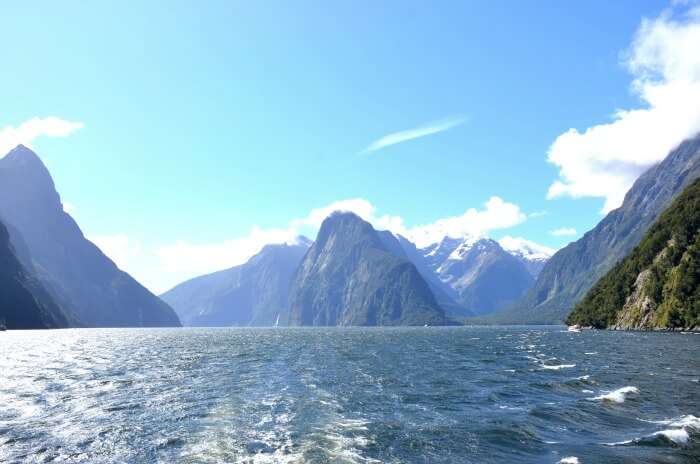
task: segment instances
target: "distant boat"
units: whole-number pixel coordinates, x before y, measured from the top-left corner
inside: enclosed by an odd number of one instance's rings
[[[4,320],[3,320],[1,321],[0,322],[0,331],[6,331],[7,329],[6,325]]]
[[[580,326],[578,325],[571,325],[573,326],[569,326],[568,329],[569,332],[580,332],[581,330]]]
[[[279,325],[279,320],[280,316],[278,313],[276,320],[276,321],[274,325],[274,327],[278,327]]]

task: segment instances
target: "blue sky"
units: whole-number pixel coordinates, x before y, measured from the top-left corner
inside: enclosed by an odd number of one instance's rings
[[[65,137],[37,136],[29,142],[50,168],[60,193],[88,237],[102,245],[117,262],[158,292],[182,278],[222,266],[216,246],[252,248],[293,224],[310,235],[318,223],[308,219],[311,211],[342,200],[361,199],[372,205],[370,214],[380,225],[401,223],[402,231],[464,214],[470,207],[482,212],[492,196],[518,208],[498,226],[474,226],[495,239],[509,234],[557,249],[595,225],[618,198],[621,187],[599,190],[599,171],[584,179],[566,178],[569,186],[552,193],[550,187],[567,170],[588,171],[570,160],[601,142],[578,136],[560,137],[573,127],[580,136],[589,128],[614,122],[616,110],[654,107],[632,84],[652,63],[640,72],[629,59],[644,20],[685,25],[695,20],[663,16],[670,4],[656,1],[584,2],[340,2],[280,1],[246,2],[69,2],[9,2],[3,5],[0,136],[35,118],[52,116],[83,125]],[[601,183],[625,186],[660,154],[627,163],[635,166]],[[398,132],[409,136],[421,128],[434,133],[377,149],[382,138]],[[682,135],[673,133],[655,151],[664,151]],[[552,235],[556,229],[575,229],[575,235]],[[559,139],[553,162],[546,159]],[[478,214],[469,218],[500,224]],[[261,233],[250,241],[253,226]]]

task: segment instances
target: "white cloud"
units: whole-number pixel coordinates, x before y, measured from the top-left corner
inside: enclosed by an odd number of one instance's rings
[[[64,137],[84,127],[83,122],[73,122],[64,120],[53,116],[43,118],[36,117],[26,121],[18,126],[7,126],[0,130],[0,156],[3,156],[18,145],[21,144],[31,148],[35,139],[42,136],[51,137]]]
[[[558,228],[550,231],[550,234],[554,236],[573,236],[577,235],[577,232],[575,228],[565,227],[561,227],[563,228]]]
[[[296,228],[292,227],[284,229],[261,229],[255,225],[247,235],[219,242],[200,244],[193,244],[181,241],[171,245],[162,246],[157,250],[157,254],[160,259],[162,269],[166,272],[173,273],[186,272],[194,276],[227,268],[244,263],[251,257],[256,254],[267,244],[291,243],[295,241],[298,234]]]
[[[187,279],[244,263],[258,252],[267,244],[295,242],[300,233],[305,232],[313,236],[325,218],[335,211],[353,212],[374,225],[376,229],[388,230],[403,235],[416,242],[418,246],[425,246],[440,240],[446,235],[457,237],[472,235],[483,235],[492,230],[508,228],[526,220],[526,216],[516,204],[508,203],[497,197],[493,197],[486,202],[484,209],[469,209],[463,215],[439,219],[432,223],[408,228],[401,217],[377,214],[375,206],[367,200],[360,198],[337,201],[322,207],[313,209],[304,217],[291,220],[286,227],[266,229],[254,226],[248,234],[217,242],[203,243],[178,242],[146,248],[123,235],[94,237],[93,241],[122,268],[130,272],[151,289],[160,293]]]
[[[76,209],[77,209],[75,205],[69,202],[65,201],[62,202],[63,209],[66,213],[71,214],[75,213]]]
[[[474,208],[468,209],[463,215],[438,219],[432,223],[411,228],[404,234],[419,247],[424,247],[436,242],[447,236],[453,237],[484,236],[493,230],[510,228],[525,221],[527,217],[516,204],[509,203],[494,195],[485,204],[485,209],[479,210]]]
[[[389,134],[371,143],[362,153],[374,152],[386,147],[411,140],[442,132],[463,124],[467,119],[463,117],[453,117],[431,122],[422,126]]]
[[[143,246],[141,241],[135,240],[124,234],[88,236],[91,240],[122,269],[128,272],[154,292],[160,293],[187,279],[242,264],[260,251],[266,244],[294,243],[302,232],[313,237],[325,218],[335,211],[353,212],[373,224],[375,228],[401,234],[423,247],[440,240],[447,235],[454,237],[483,236],[494,230],[507,228],[525,221],[527,217],[517,205],[506,202],[498,197],[491,197],[482,209],[470,208],[462,215],[438,219],[431,223],[408,228],[402,217],[378,214],[375,206],[367,200],[360,198],[337,201],[322,207],[313,209],[304,217],[291,220],[286,227],[265,229],[255,226],[246,234],[217,242],[199,243],[180,241],[168,244],[150,244]],[[536,250],[539,245],[531,244]]]
[[[504,250],[511,252],[518,252],[532,259],[547,259],[553,255],[557,250],[521,237],[503,236],[498,242]]]
[[[337,201],[323,207],[312,209],[308,215],[304,218],[292,220],[290,225],[297,229],[302,226],[310,226],[314,228],[318,228],[324,220],[332,213],[337,211],[346,212],[352,212],[380,229],[396,231],[398,233],[407,233],[401,217],[386,215],[377,216],[375,206],[367,200],[360,198]]]
[[[350,199],[337,201],[325,206],[313,209],[309,213],[306,217],[294,220],[290,223],[296,227],[307,225],[317,227],[332,213],[337,211],[348,212],[352,212],[368,221],[374,218],[376,208],[368,201],[361,198]]]
[[[301,226],[310,226],[316,228],[334,211],[341,211],[352,212],[369,222],[377,229],[388,230],[406,237],[413,241],[420,248],[439,241],[446,236],[456,237],[483,236],[493,230],[509,228],[526,220],[527,215],[520,210],[519,206],[505,201],[495,195],[487,201],[483,210],[471,208],[461,215],[438,219],[434,222],[413,227],[407,227],[402,217],[389,215],[378,215],[375,206],[367,200],[360,198],[338,201],[323,207],[314,209],[304,218],[293,220],[290,225],[297,229]]]
[[[548,161],[560,168],[560,178],[550,186],[547,197],[552,198],[563,196],[579,197],[600,197],[605,199],[603,213],[619,206],[635,179],[650,166],[661,160],[682,141],[700,131],[700,11],[696,7],[679,16],[667,11],[656,19],[644,19],[623,62],[633,77],[632,88],[643,104],[640,108],[615,111],[612,122],[591,127],[582,132],[572,129],[560,135],[549,148]]]
[[[142,251],[141,242],[130,239],[127,235],[119,234],[115,235],[106,235],[87,237],[91,241],[121,269],[123,270],[132,265],[141,255]]]

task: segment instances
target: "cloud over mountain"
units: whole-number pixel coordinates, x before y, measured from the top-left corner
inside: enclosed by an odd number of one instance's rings
[[[73,122],[52,116],[44,118],[36,117],[28,120],[17,126],[8,125],[0,130],[0,154],[4,154],[21,144],[31,148],[35,140],[40,137],[64,137],[84,127],[83,122]]]
[[[700,54],[697,49],[700,42],[700,8],[694,7],[681,12],[666,11],[657,18],[643,20],[631,45],[622,62],[634,78],[630,88],[639,97],[641,104],[639,108],[615,110],[612,122],[592,126],[581,132],[573,128],[557,137],[549,149],[548,161],[559,168],[559,179],[550,186],[547,197],[600,197],[605,199],[603,212],[607,212],[621,205],[625,193],[639,175],[652,165],[660,161],[682,141],[700,131]]]

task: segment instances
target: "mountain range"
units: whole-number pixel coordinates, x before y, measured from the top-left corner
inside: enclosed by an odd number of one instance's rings
[[[583,314],[595,314],[590,305],[602,288],[610,288],[609,281],[601,280],[596,293],[588,293],[604,275],[627,258],[648,267],[626,272],[627,286],[615,298],[630,298],[630,275],[636,279],[652,266],[641,258],[634,258],[635,248],[678,195],[700,176],[700,135],[680,144],[666,158],[639,177],[625,197],[623,204],[577,241],[554,253],[527,240],[506,237],[498,241],[485,237],[447,237],[420,249],[406,237],[377,229],[353,213],[335,212],[325,219],[314,242],[302,237],[292,244],[266,246],[245,264],[184,282],[158,298],[119,268],[83,235],[77,224],[64,210],[50,174],[36,154],[21,144],[0,160],[0,231],[1,277],[6,283],[0,296],[0,317],[15,327],[131,327],[178,326],[180,321],[193,326],[226,325],[449,325],[455,319],[479,315],[479,322],[508,323],[554,323],[564,321],[572,308],[588,295],[571,320],[584,322]],[[612,324],[613,305],[607,300],[605,324]],[[678,249],[692,254],[692,248],[678,246],[667,251],[675,256]],[[602,319],[590,320],[593,326],[603,325]],[[675,269],[680,265],[675,261],[664,269]],[[656,295],[656,306],[666,304]]]
[[[27,147],[19,145],[0,160],[0,217],[7,227],[12,248],[20,251],[16,256],[27,272],[32,272],[34,280],[41,283],[55,305],[59,307],[71,326],[102,327],[137,327],[180,326],[179,318],[169,306],[120,269],[91,242],[85,238],[77,223],[65,212],[49,172],[38,156]]]
[[[305,325],[362,325],[441,324],[449,319],[493,312],[521,296],[533,282],[539,263],[546,260],[546,253],[511,243],[511,252],[506,251],[494,240],[483,238],[446,238],[421,250],[403,236],[376,229],[354,214],[337,212],[323,222],[315,243],[301,236],[294,245],[269,245],[243,265],[186,281],[163,294],[161,298],[173,307],[184,324],[196,326]]]
[[[64,209],[50,173],[37,155],[28,148],[20,145],[0,160],[0,213],[8,238],[4,270],[27,291],[37,305],[26,313],[33,327],[143,327],[192,325],[350,325],[445,324],[452,318],[492,312],[522,293],[533,282],[526,255],[506,251],[495,241],[488,239],[445,239],[431,247],[419,249],[406,238],[387,231],[378,231],[357,216],[344,213],[327,218],[314,243],[302,237],[293,245],[269,245],[245,264],[184,282],[158,298],[119,268],[84,236],[78,225]],[[0,318],[16,320],[6,308]]]
[[[420,250],[423,259],[427,266],[438,278],[444,289],[463,311],[458,316],[480,315],[489,314],[505,307],[523,295],[533,283],[537,265],[532,265],[529,270],[527,263],[532,262],[525,251],[518,249],[517,254],[506,251],[497,241],[487,238],[478,238],[474,237],[460,238],[445,237],[442,241]]]
[[[661,214],[686,187],[700,176],[700,134],[682,143],[661,162],[652,167],[638,178],[627,193],[621,206],[607,214],[603,220],[580,239],[560,250],[546,263],[534,285],[523,298],[507,310],[485,321],[501,323],[559,323],[565,320],[568,314],[595,283],[617,263],[630,253]]]

